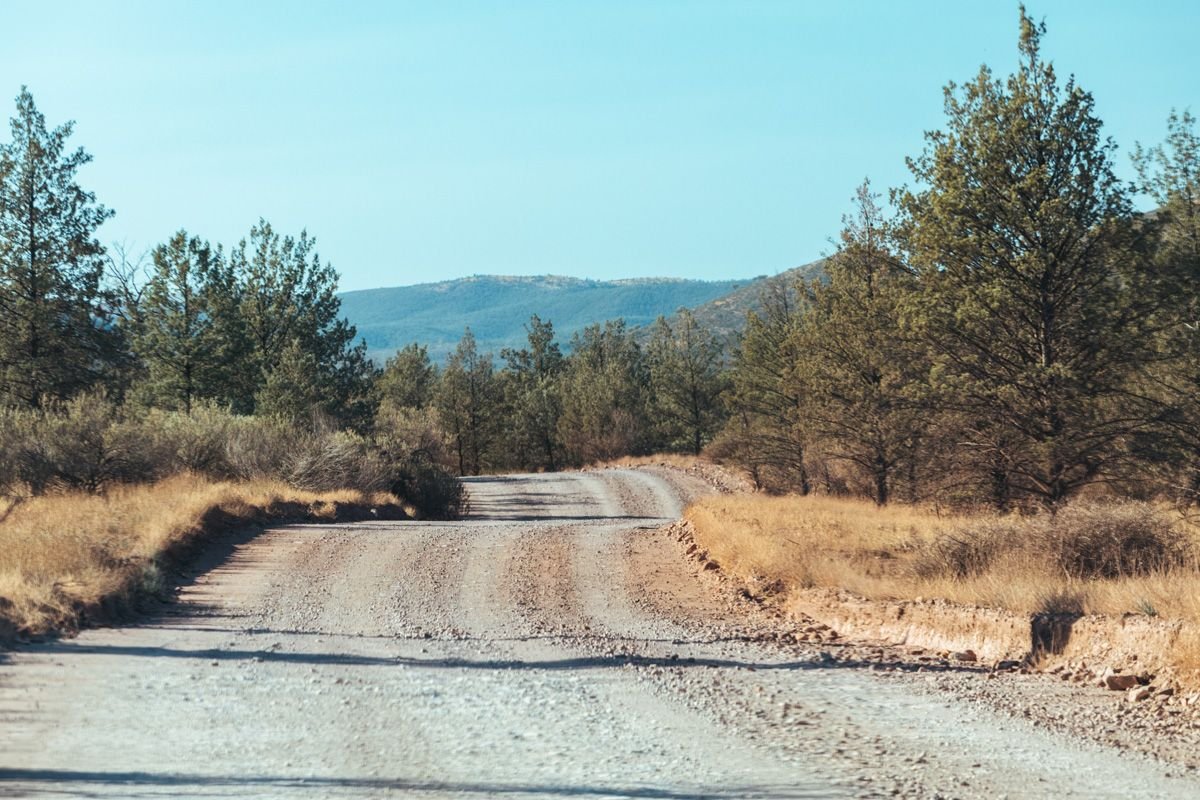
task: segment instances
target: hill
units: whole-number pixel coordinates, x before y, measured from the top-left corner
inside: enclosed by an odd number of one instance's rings
[[[693,315],[702,326],[711,330],[724,340],[731,343],[735,336],[744,328],[747,313],[760,308],[764,294],[776,288],[791,288],[801,279],[807,281],[822,277],[824,260],[820,259],[805,265],[787,270],[772,276],[762,276],[749,280],[725,294],[691,308]],[[649,338],[649,329],[639,331],[642,339]],[[669,315],[668,320],[673,319],[675,315]]]
[[[428,284],[346,292],[341,295],[342,310],[366,340],[371,356],[380,362],[401,347],[415,341],[428,346],[432,359],[441,360],[455,347],[467,326],[473,331],[482,351],[498,354],[502,347],[519,347],[525,342],[525,325],[533,313],[553,322],[560,341],[567,343],[573,333],[590,324],[623,317],[631,327],[651,324],[659,315],[671,315],[682,307],[699,307],[734,293],[759,280],[704,281],[680,279],[641,279],[598,281],[556,276],[517,277],[501,276],[475,276],[467,278]]]

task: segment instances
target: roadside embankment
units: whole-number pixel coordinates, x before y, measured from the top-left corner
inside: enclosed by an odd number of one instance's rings
[[[216,537],[272,523],[339,522],[379,518],[402,519],[408,515],[393,495],[355,491],[307,492],[276,481],[220,482],[193,475],[180,475],[152,484],[116,488],[104,495],[74,493],[32,498],[9,508],[0,522],[0,645],[15,638],[70,633],[87,624],[120,618],[135,608],[140,600],[166,594],[176,582],[175,573]]]
[[[849,639],[920,647],[996,665],[1053,670],[1076,682],[1105,683],[1114,672],[1140,677],[1138,685],[1200,687],[1200,610],[1194,589],[1200,578],[1195,559],[1197,533],[1186,521],[1147,504],[1082,505],[1053,519],[956,516],[905,506],[879,508],[870,503],[830,497],[771,497],[742,494],[707,497],[689,507],[680,535],[690,556],[740,582],[747,593],[796,617],[814,620]]]

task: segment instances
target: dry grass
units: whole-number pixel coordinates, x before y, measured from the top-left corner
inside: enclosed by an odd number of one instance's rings
[[[178,554],[207,535],[250,524],[281,520],[333,520],[384,504],[394,510],[395,498],[349,490],[317,493],[298,490],[279,482],[263,481],[244,483],[218,482],[194,475],[179,475],[155,484],[117,488],[105,495],[69,494],[32,498],[0,514],[0,628],[7,622],[19,632],[34,634],[74,629],[85,615],[123,604],[143,593],[164,589],[163,571]]]
[[[1191,554],[1200,544],[1200,530],[1174,515],[1142,504],[1086,508],[1053,539],[1044,524],[1022,519],[938,515],[931,510],[901,506],[879,508],[868,502],[819,496],[736,495],[707,498],[689,508],[686,515],[694,526],[697,543],[728,572],[752,584],[783,589],[822,587],[845,589],[871,599],[940,598],[967,605],[1000,608],[1022,613],[1054,611],[1116,615],[1131,613],[1200,623],[1200,573]],[[1081,556],[1112,545],[1114,536],[1144,544],[1144,527],[1163,538],[1161,562],[1142,557],[1123,574],[1113,574],[1110,563],[1081,562],[1094,571],[1089,576],[1080,566]],[[947,543],[966,539],[969,553],[945,553]],[[1096,516],[1110,512],[1114,523],[1097,529]],[[1142,524],[1145,515],[1153,515],[1155,525]],[[992,549],[979,559],[972,554]]]
[[[710,461],[702,457],[688,454],[670,453],[657,454],[641,456],[626,456],[615,459],[599,461],[588,464],[586,468],[591,469],[608,468],[631,468],[645,466],[668,466],[683,470],[687,470],[701,464],[710,465]]]

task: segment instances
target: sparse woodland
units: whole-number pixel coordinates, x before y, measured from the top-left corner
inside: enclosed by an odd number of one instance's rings
[[[1117,179],[1117,145],[1105,135],[1091,95],[1042,57],[1042,27],[1021,11],[1018,70],[1001,78],[985,67],[970,81],[945,88],[945,124],[908,163],[913,183],[882,195],[863,182],[821,278],[766,295],[731,349],[685,310],[643,332],[618,320],[594,325],[560,344],[550,320],[530,319],[527,346],[495,354],[479,352],[470,330],[443,363],[416,342],[377,368],[340,312],[336,274],[306,232],[287,236],[260,219],[242,240],[223,247],[181,229],[142,258],[100,244],[96,231],[112,213],[75,181],[90,156],[70,144],[71,124],[50,128],[24,89],[0,156],[0,493],[15,499],[66,490],[98,493],[190,472],[219,480],[275,479],[304,490],[394,491],[429,515],[457,514],[466,502],[454,474],[553,469],[664,451],[707,455],[745,470],[763,489],[1002,511],[1056,511],[1076,497],[1169,501],[1186,508],[1200,501],[1200,138],[1191,113],[1171,111],[1162,144],[1133,149],[1136,186]],[[1152,213],[1133,210],[1139,192],[1155,200]]]

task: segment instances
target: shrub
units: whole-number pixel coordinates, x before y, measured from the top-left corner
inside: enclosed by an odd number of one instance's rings
[[[1190,542],[1173,524],[1169,516],[1152,505],[1144,502],[1107,503],[1081,503],[1070,505],[1037,527],[1034,546],[1051,557],[1059,570],[1074,578],[1115,578],[1164,571],[1192,563],[1194,556]]]
[[[463,518],[469,511],[469,497],[462,481],[445,469],[421,456],[416,456],[396,465],[396,476],[390,488],[392,493],[405,499],[413,506],[419,516],[424,519],[446,520]]]
[[[1150,503],[1129,501],[1109,503],[1074,503],[1061,508],[1058,513],[1026,517],[1016,516],[973,521],[938,536],[920,548],[912,566],[919,577],[949,576],[960,579],[982,574],[1005,560],[1022,560],[1078,580],[1107,579],[1143,575],[1194,565],[1196,555],[1186,534],[1177,529],[1169,515]]]

